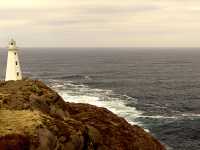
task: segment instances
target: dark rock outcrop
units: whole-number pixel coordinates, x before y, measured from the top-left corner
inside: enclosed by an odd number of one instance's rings
[[[3,150],[75,150],[165,150],[165,148],[153,137],[138,126],[133,126],[128,123],[124,119],[117,116],[106,109],[86,104],[67,103],[55,92],[40,81],[25,80],[21,81],[0,82],[0,149]]]

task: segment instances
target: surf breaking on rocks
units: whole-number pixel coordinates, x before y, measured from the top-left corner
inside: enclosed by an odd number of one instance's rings
[[[137,99],[135,99],[126,95],[119,95],[115,94],[112,90],[99,89],[95,88],[91,88],[85,85],[81,84],[76,84],[71,81],[67,81],[51,80],[50,83],[51,87],[57,91],[63,98],[64,100],[68,102],[81,103],[86,103],[100,107],[104,107],[116,114],[120,116],[125,118],[128,122],[132,124],[136,124],[142,126],[142,123],[135,120],[139,117],[141,117],[142,113],[143,112],[139,111],[134,107],[126,106],[126,101],[131,99],[132,102],[137,103]]]

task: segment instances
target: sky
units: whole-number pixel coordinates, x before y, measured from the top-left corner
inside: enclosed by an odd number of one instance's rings
[[[6,46],[10,38],[15,38],[19,47],[200,47],[200,0],[0,0],[0,47]]]

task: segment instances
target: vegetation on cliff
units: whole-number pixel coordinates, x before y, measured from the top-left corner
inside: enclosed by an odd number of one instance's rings
[[[106,109],[86,104],[67,103],[55,92],[40,81],[26,80],[20,81],[0,82],[0,149],[3,150],[75,150],[165,150],[165,148],[153,137],[138,126],[133,126],[126,122],[124,119],[117,116]]]

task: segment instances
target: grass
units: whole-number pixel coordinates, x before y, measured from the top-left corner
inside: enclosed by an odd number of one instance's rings
[[[32,111],[26,110],[20,111],[4,110],[0,110],[0,135],[3,136],[11,134],[20,134],[27,133],[30,135],[34,134],[35,129],[39,126],[42,125],[42,118],[40,114],[40,112],[36,111]]]
[[[38,94],[41,94],[42,91],[37,85],[33,84],[31,88],[31,92],[32,91]]]

